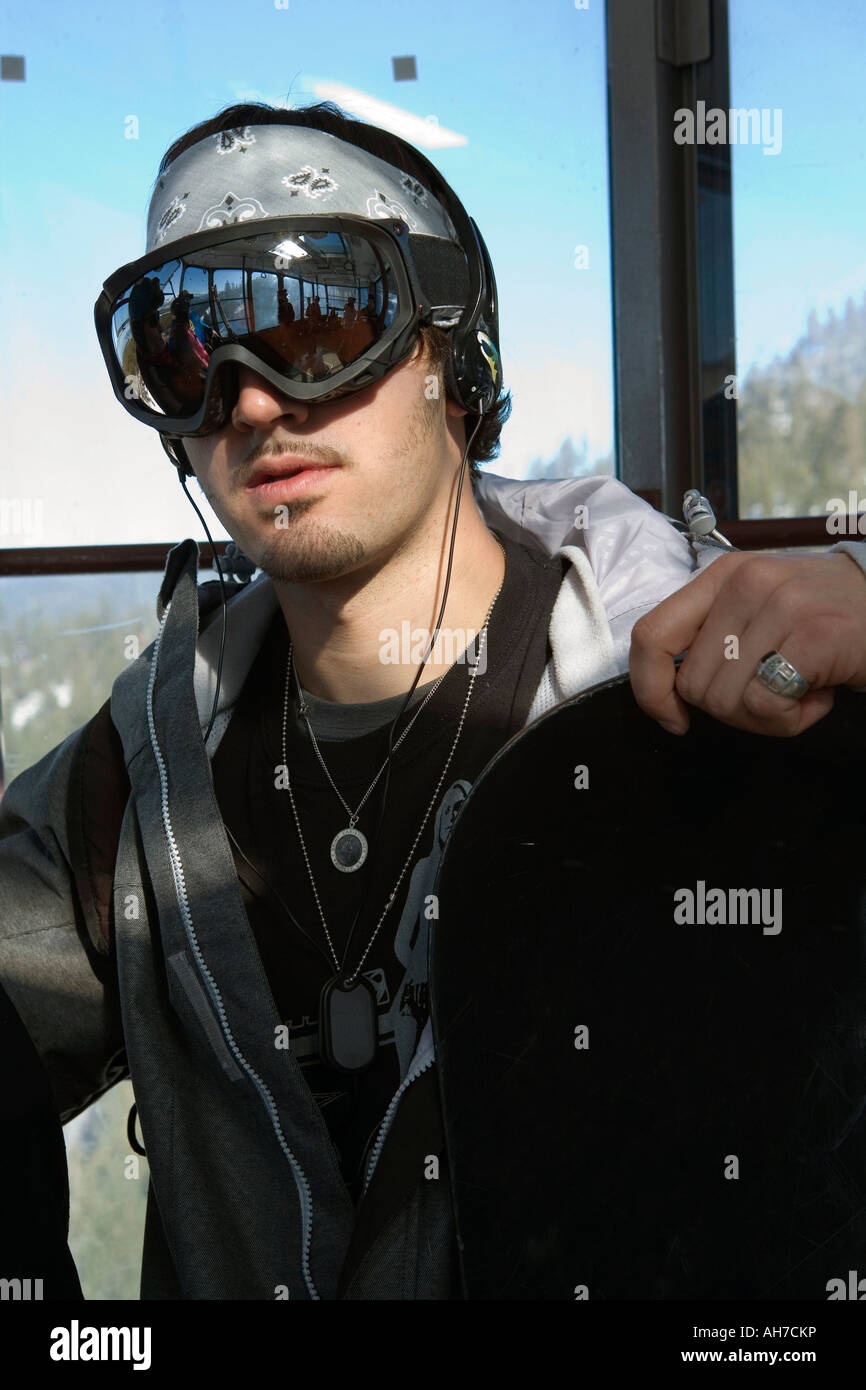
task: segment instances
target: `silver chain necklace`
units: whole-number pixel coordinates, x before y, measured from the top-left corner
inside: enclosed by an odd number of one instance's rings
[[[337,832],[332,841],[330,849],[331,861],[337,869],[344,873],[354,872],[364,864],[368,853],[368,843],[366,837],[356,827],[360,813],[389,763],[387,757],[353,813],[337,787],[327,767],[315,736],[309,717],[309,707],[306,702],[294,664],[292,644],[290,640],[289,655],[290,667],[297,687],[299,702],[298,712],[305,721],[314,750],[331,786],[342,804],[349,819],[348,827]],[[400,746],[424,708],[448,673],[447,670],[434,684],[392,749],[392,757]]]
[[[322,988],[319,1015],[319,1053],[324,1062],[338,1070],[350,1073],[366,1070],[375,1056],[378,1044],[376,996],[372,984],[360,973],[414,856],[419,841],[435,804],[460,738],[486,641],[489,622],[504,582],[504,577],[490,605],[480,634],[477,660],[473,663],[467,692],[449,753],[410,849],[369,940],[353,973],[345,978],[345,964],[351,942],[351,931],[342,962],[338,958],[327,924],[315,881],[289,776],[287,753],[287,727],[293,665],[293,646],[290,640],[286,674],[281,737],[282,762],[292,811],[311,887],[336,972]],[[444,676],[436,683],[391,752],[391,757]],[[368,798],[389,760],[387,759],[363,800]],[[319,760],[327,773],[324,761],[313,738]]]

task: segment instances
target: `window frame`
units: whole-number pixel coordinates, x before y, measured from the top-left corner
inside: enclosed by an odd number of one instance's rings
[[[743,519],[738,511],[737,398],[725,385],[736,378],[734,268],[730,145],[675,145],[674,113],[704,100],[707,108],[730,109],[729,0],[607,0],[608,109],[617,477],[639,495],[667,514],[680,517],[684,491],[696,487],[714,506],[721,531],[740,549],[831,545],[843,535],[858,537],[858,517],[849,513],[846,530],[830,535],[826,516]],[[707,355],[710,339],[723,346],[715,362]]]

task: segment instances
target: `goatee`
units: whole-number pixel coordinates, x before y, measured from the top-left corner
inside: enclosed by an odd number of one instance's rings
[[[313,520],[297,525],[298,519],[316,503],[316,498],[303,499],[281,504],[281,519],[287,523],[274,531],[274,537],[263,549],[257,565],[274,581],[290,584],[315,582],[337,578],[357,566],[364,556],[364,546],[356,535]]]

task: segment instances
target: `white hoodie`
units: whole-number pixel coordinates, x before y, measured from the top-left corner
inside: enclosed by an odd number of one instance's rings
[[[714,543],[692,542],[663,516],[616,479],[605,476],[520,482],[483,472],[474,496],[487,525],[508,538],[549,555],[560,554],[571,563],[551,613],[549,632],[552,657],[536,693],[527,722],[580,691],[627,671],[630,634],[635,622],[725,552]],[[209,756],[214,754],[279,601],[270,579],[263,573],[227,605],[226,644],[217,717],[206,746]],[[202,728],[207,728],[212,708],[222,623],[218,610],[198,639],[195,674],[196,699]]]

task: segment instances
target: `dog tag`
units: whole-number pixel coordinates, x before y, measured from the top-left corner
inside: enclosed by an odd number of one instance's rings
[[[347,988],[342,974],[331,978],[323,988],[320,1000],[319,1045],[322,1060],[339,1071],[354,1073],[366,1070],[375,1059],[378,1043],[378,1021],[375,989],[363,975]]]

